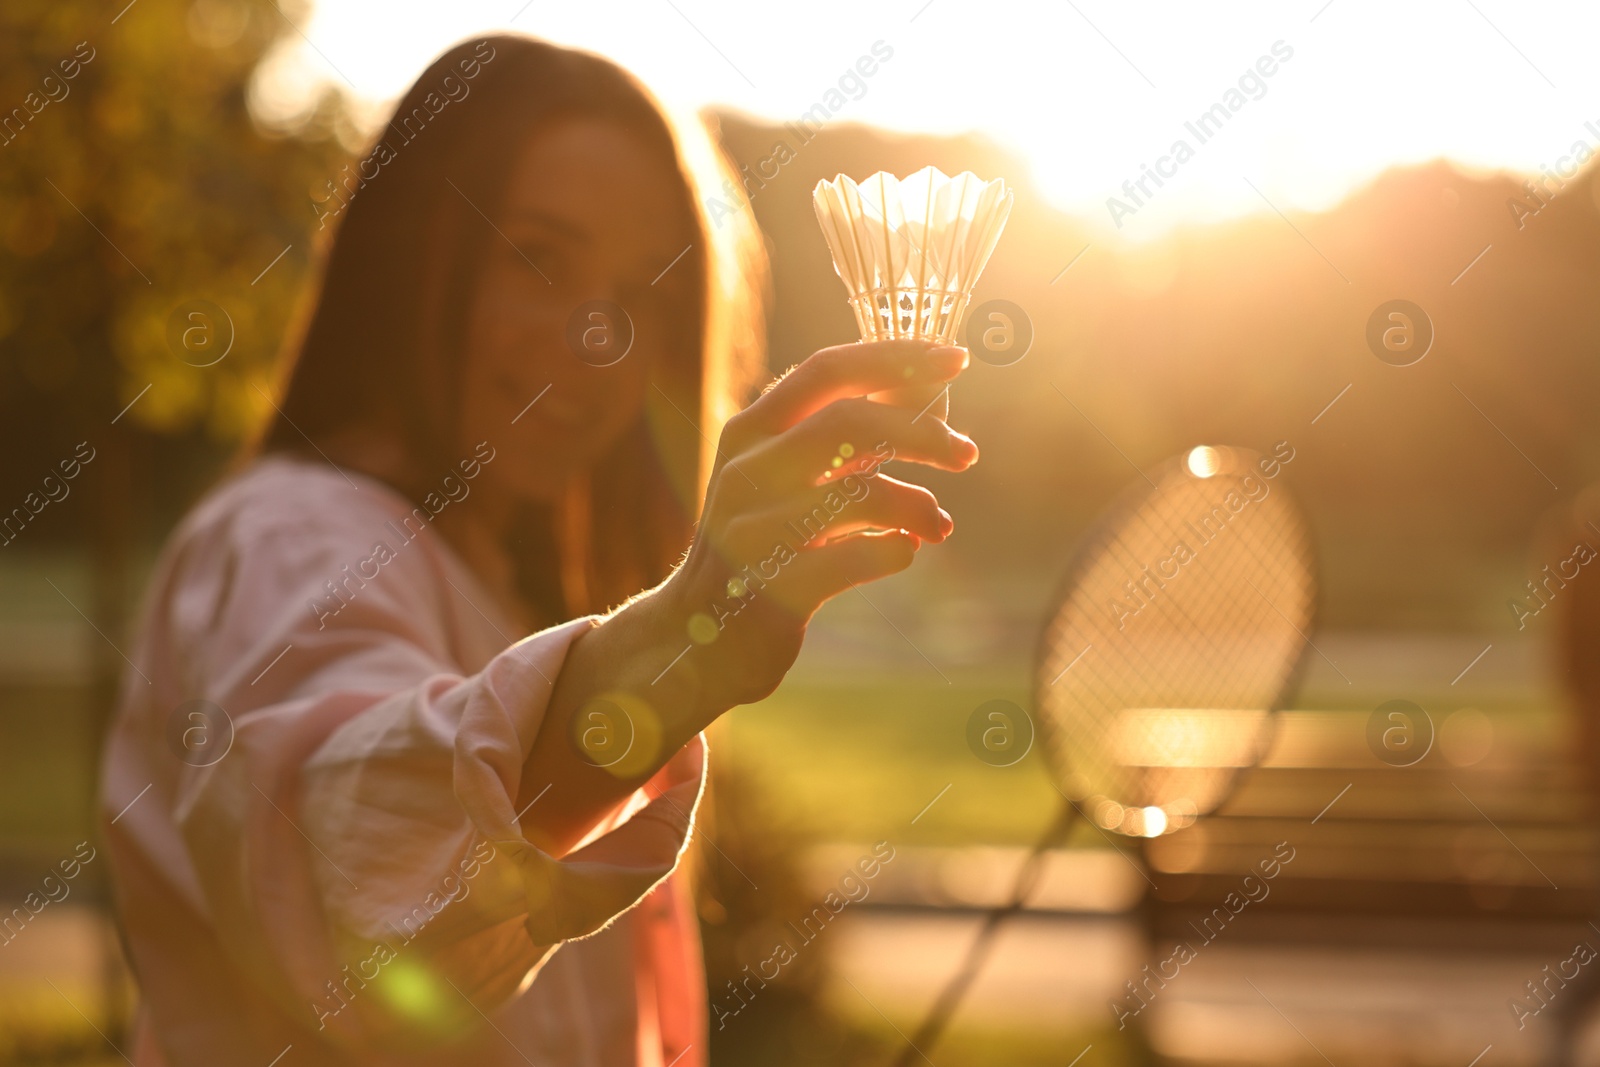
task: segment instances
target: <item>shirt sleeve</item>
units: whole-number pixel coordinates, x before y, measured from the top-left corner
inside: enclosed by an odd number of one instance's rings
[[[591,935],[638,901],[673,870],[686,844],[703,785],[704,745],[698,737],[564,857],[547,856],[522,835],[515,806],[521,774],[570,644],[597,623],[584,617],[516,641],[473,674],[459,669],[450,622],[453,611],[478,611],[429,529],[413,543],[375,545],[336,522],[314,519],[292,526],[277,525],[225,549],[200,552],[177,568],[172,616],[176,648],[193,650],[188,669],[199,688],[229,712],[234,736],[227,757],[186,774],[176,816],[216,929],[232,959],[289,1013],[348,1047],[385,1047],[458,1032],[535,981],[539,966],[561,942]]]

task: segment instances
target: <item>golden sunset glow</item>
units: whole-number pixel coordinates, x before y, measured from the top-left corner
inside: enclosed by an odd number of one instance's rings
[[[726,0],[521,6],[521,0],[390,3],[380,18],[357,0],[318,0],[304,38],[290,34],[257,76],[253,104],[268,122],[290,124],[330,87],[354,97],[372,122],[439,49],[476,31],[510,28],[605,54],[623,63],[670,103],[728,108],[778,122],[793,121],[825,101],[833,124],[862,123],[902,132],[980,132],[1030,162],[1031,178],[1050,201],[1135,242],[1180,225],[1253,213],[1327,208],[1390,166],[1446,157],[1469,167],[1568,177],[1600,144],[1600,114],[1583,108],[1600,76],[1581,49],[1600,27],[1600,11],[1574,4],[1541,5],[1537,20],[1511,2],[1387,4],[1349,0],[1227,5],[1085,3],[1043,6],[1018,0],[976,6],[952,0],[910,0],[867,7],[836,2],[748,7]],[[891,54],[866,78],[854,72],[860,56]]]

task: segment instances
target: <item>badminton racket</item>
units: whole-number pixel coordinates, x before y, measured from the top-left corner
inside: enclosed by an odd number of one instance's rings
[[[1047,854],[1084,820],[1106,835],[1152,838],[1184,828],[1223,804],[1272,743],[1278,712],[1298,680],[1316,611],[1315,561],[1309,529],[1297,505],[1277,479],[1282,463],[1241,448],[1199,446],[1160,465],[1118,499],[1081,544],[1041,633],[1035,669],[1035,726],[1053,786],[1063,799],[1059,813],[1023,863],[1006,902],[990,910],[957,970],[896,1062],[908,1067],[936,1043],[985,963],[1003,921],[1023,908],[1040,878]]]

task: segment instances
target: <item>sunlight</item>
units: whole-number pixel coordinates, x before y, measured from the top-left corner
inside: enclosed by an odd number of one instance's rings
[[[1346,0],[1231,5],[1229,10],[1172,3],[1123,6],[1094,1],[1052,8],[1011,0],[974,7],[951,0],[906,0],[872,7],[822,0],[798,9],[721,0],[580,5],[523,4],[521,0],[465,0],[447,5],[401,0],[386,6],[381,19],[356,0],[318,0],[304,38],[288,34],[257,76],[251,105],[268,124],[292,126],[331,88],[353,97],[370,127],[432,56],[454,40],[485,30],[508,27],[615,57],[673,105],[726,107],[778,122],[790,122],[827,99],[832,121],[930,133],[981,132],[1029,161],[1032,179],[1050,202],[1130,240],[1148,240],[1179,225],[1276,210],[1325,209],[1390,166],[1447,157],[1469,167],[1539,172],[1572,168],[1600,145],[1600,107],[1585,108],[1600,79],[1582,48],[1600,26],[1600,11],[1575,4],[1541,4],[1536,20],[1506,0],[1398,5]],[[859,58],[888,53],[870,77],[855,73]]]

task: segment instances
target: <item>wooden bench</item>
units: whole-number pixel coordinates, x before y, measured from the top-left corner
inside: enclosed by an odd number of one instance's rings
[[[1147,885],[1139,911],[1156,961],[1182,942],[1203,952],[1212,941],[1262,956],[1312,956],[1325,950],[1410,950],[1431,959],[1566,958],[1580,939],[1600,948],[1600,932],[1588,924],[1596,916],[1599,859],[1593,802],[1553,712],[1506,711],[1443,723],[1432,750],[1412,766],[1389,766],[1367,746],[1368,711],[1284,712],[1277,738],[1262,765],[1248,772],[1228,803],[1190,827],[1140,844],[1153,885]],[[1537,1024],[1551,1035],[1520,1050],[1554,1065],[1571,1063],[1571,1035],[1597,1002],[1600,978],[1585,974],[1583,980],[1561,985]],[[1493,1000],[1482,1022],[1504,1028],[1514,1021],[1505,1011],[1524,979],[1543,980],[1536,966],[1505,981],[1505,1000]],[[1264,879],[1261,864],[1288,850],[1293,860],[1269,867],[1275,877]]]

